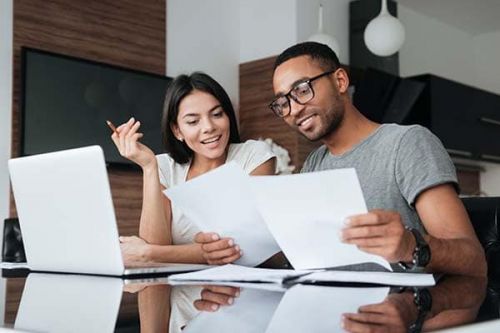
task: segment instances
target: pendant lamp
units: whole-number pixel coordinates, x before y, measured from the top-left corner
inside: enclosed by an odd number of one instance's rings
[[[364,40],[367,47],[373,54],[380,56],[389,56],[399,51],[405,40],[405,29],[401,22],[395,17],[390,14],[387,8],[387,0],[382,0],[382,7],[379,15],[369,22],[364,32]]]

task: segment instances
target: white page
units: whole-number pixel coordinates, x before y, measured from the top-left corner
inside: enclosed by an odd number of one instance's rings
[[[282,269],[270,269],[246,267],[237,265],[229,264],[205,270],[182,274],[175,274],[168,277],[168,281],[173,283],[181,281],[194,281],[203,282],[207,281],[212,282],[258,282],[281,283],[286,278],[295,277],[311,273],[311,271],[302,271]]]
[[[221,333],[228,332],[249,333],[251,332],[260,333],[265,331],[283,295],[282,292],[269,291],[257,289],[241,289],[239,297],[235,298],[232,305],[220,307],[216,312],[202,312],[188,323],[183,331],[184,333],[195,332],[214,332]]]
[[[342,243],[340,239],[340,232],[344,225],[344,219],[349,216],[368,212],[366,206],[355,169],[332,170],[301,174],[270,177],[251,177],[252,188],[255,192],[258,208],[261,214],[279,245],[294,268],[299,269],[309,269],[333,267],[368,262],[378,263],[391,271],[390,265],[384,258],[361,251],[354,245]]]
[[[345,313],[357,313],[359,307],[363,305],[374,304],[382,302],[388,294],[390,288],[361,288],[329,287],[297,285],[286,292],[279,305],[266,331],[267,333],[282,332],[306,332],[310,333],[315,332],[343,332],[341,325],[341,316]]]
[[[243,256],[235,263],[247,266],[255,266],[261,263],[279,251],[280,249],[267,227],[257,209],[254,197],[249,184],[249,177],[235,162],[231,162],[178,186],[167,189],[164,193],[169,197],[173,204],[179,207],[189,219],[205,232],[216,232],[222,237],[232,237],[243,251]]]
[[[369,283],[396,286],[431,286],[435,285],[435,280],[432,274],[414,273],[379,272],[341,271],[329,270],[309,274],[309,275],[298,278],[295,282],[301,283],[306,282],[312,283],[319,282],[346,282]]]

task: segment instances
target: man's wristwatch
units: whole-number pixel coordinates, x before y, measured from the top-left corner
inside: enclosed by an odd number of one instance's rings
[[[399,265],[406,270],[414,270],[423,268],[427,266],[431,259],[431,252],[429,246],[423,237],[418,230],[411,228],[407,228],[413,235],[415,239],[416,243],[415,250],[414,248],[411,265],[403,262],[399,262]]]
[[[417,318],[414,323],[409,326],[408,331],[411,333],[416,333],[421,332],[422,327],[424,322],[427,315],[432,309],[432,296],[428,288],[421,289],[415,288],[413,290],[414,302],[417,308],[418,312]]]

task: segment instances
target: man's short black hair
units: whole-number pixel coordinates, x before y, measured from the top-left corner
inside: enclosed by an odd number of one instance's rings
[[[305,55],[310,57],[318,63],[325,71],[330,70],[335,70],[340,68],[340,63],[338,58],[335,52],[328,46],[324,44],[313,42],[308,41],[294,45],[288,48],[279,55],[276,60],[274,66],[273,73],[278,66],[290,59]]]

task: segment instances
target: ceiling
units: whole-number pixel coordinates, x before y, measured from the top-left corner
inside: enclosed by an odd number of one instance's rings
[[[452,26],[472,35],[476,35],[489,32],[500,31],[500,0],[397,0],[398,3],[403,6]]]

